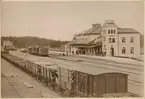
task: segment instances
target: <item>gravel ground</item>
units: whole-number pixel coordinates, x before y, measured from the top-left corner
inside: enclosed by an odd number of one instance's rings
[[[45,97],[50,98],[54,97],[55,98],[62,97],[57,93],[56,93],[50,89],[49,89],[40,83],[30,76],[19,69],[15,67],[11,64],[6,61],[7,60],[1,59],[1,65],[2,63],[1,68],[2,69],[1,72],[2,72],[1,85],[2,86],[1,89],[2,98],[41,98]],[[30,87],[31,85],[31,89]]]

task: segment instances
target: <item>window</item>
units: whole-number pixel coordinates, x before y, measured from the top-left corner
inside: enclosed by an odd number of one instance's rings
[[[110,30],[108,30],[108,34],[110,34]]]
[[[124,46],[122,49],[122,54],[125,54],[126,52],[126,50]]]
[[[109,43],[115,43],[115,38],[109,38]]]
[[[130,42],[131,43],[135,42],[134,41],[134,37],[131,37]]]
[[[125,43],[125,37],[122,37],[122,43]]]
[[[115,43],[115,38],[112,38],[112,43]]]
[[[113,34],[113,30],[111,30],[111,34]]]
[[[86,37],[86,42],[88,42],[88,39]]]
[[[133,54],[134,54],[134,47],[131,47],[130,53]]]
[[[115,31],[114,29],[114,33],[115,35]]]
[[[109,38],[109,43],[111,43],[111,38]]]
[[[87,38],[85,38],[85,44],[87,42]]]

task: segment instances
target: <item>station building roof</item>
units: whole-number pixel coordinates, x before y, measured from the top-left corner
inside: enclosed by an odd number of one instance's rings
[[[118,33],[121,34],[126,34],[131,33],[129,34],[140,33],[134,29],[130,28],[118,28]]]

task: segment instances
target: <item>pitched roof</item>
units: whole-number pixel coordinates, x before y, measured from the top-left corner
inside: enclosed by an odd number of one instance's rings
[[[139,33],[139,32],[131,28],[118,28],[118,33],[122,34],[123,33]]]
[[[91,29],[89,29],[86,31],[85,31],[84,35],[95,34],[101,34],[101,30],[102,28],[100,24],[98,24],[94,25]]]
[[[93,27],[85,31],[84,32],[84,33],[77,34],[76,36],[87,35],[100,35],[101,33],[102,28],[100,24],[94,24],[92,25]]]

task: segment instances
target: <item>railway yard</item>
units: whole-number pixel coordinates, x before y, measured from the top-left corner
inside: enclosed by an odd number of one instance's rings
[[[48,57],[44,57],[28,54],[30,53],[23,53],[19,51],[10,51],[10,54],[14,56],[16,56],[23,59],[35,62],[44,63],[42,62],[49,63],[54,63],[68,68],[79,69],[80,71],[84,71],[89,74],[90,70],[92,73],[98,73],[104,71],[108,72],[111,71],[119,72],[123,73],[128,74],[128,90],[131,94],[132,93],[136,94],[140,96],[144,96],[144,66],[142,63],[144,62],[140,62],[140,64],[126,63],[122,63],[113,61],[109,61],[101,59],[90,58],[86,57],[76,56],[71,55],[67,56],[63,56],[51,55]],[[19,69],[15,67],[2,58],[2,97],[7,97],[7,98],[11,97],[16,98],[16,97],[20,97],[24,98],[24,97],[28,98],[47,97],[63,97],[54,91],[50,88],[48,88],[38,81],[37,81],[27,74]],[[44,93],[48,95],[47,96],[42,96],[42,94],[44,95]]]

